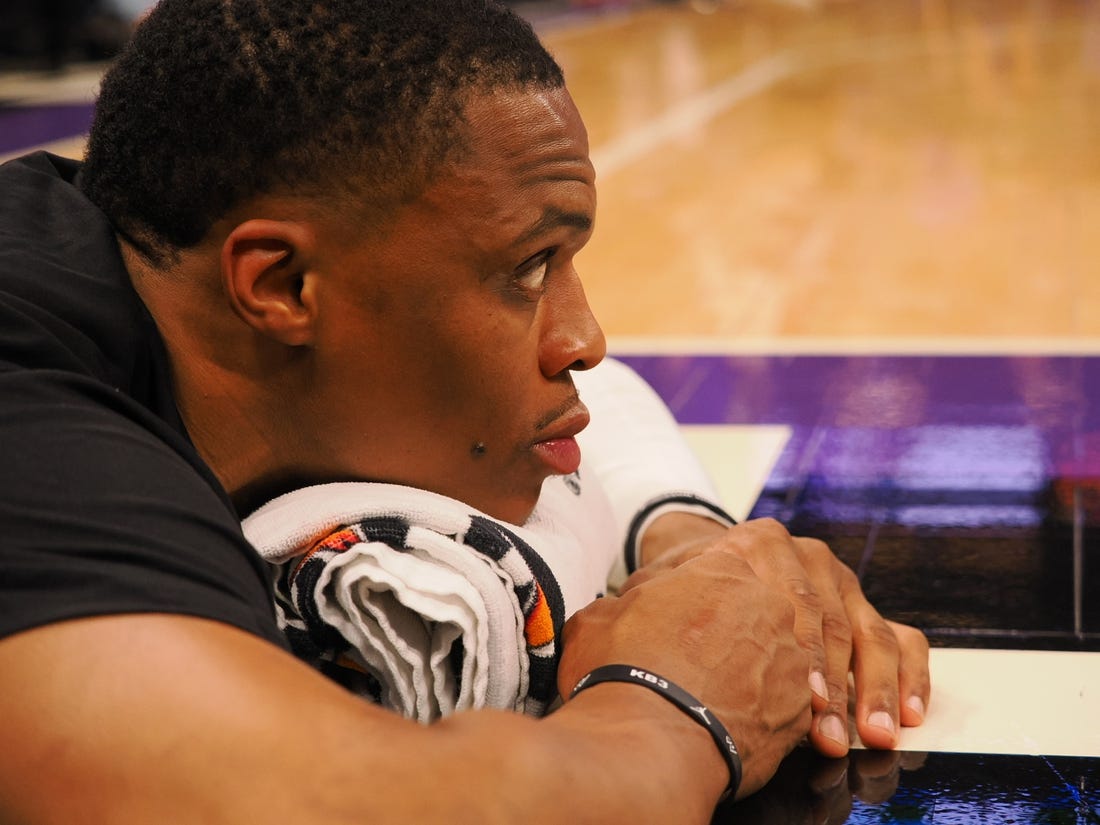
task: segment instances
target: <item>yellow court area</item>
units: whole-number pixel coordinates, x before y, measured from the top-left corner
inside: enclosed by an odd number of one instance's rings
[[[589,129],[600,199],[597,233],[579,262],[593,306],[613,341],[654,336],[699,339],[714,346],[826,348],[1028,351],[1095,350],[1100,337],[1100,127],[1100,3],[1052,0],[785,2],[698,2],[608,12],[544,30],[545,39],[560,62]]]

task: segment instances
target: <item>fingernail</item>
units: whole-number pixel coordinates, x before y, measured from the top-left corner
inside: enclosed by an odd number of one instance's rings
[[[831,714],[824,717],[819,724],[819,732],[826,737],[835,741],[843,746],[847,747],[847,736],[844,723],[837,715]]]
[[[809,680],[812,691],[821,698],[826,701],[828,700],[828,690],[824,675],[819,671],[812,671],[809,676]]]
[[[906,700],[906,706],[919,715],[922,720],[925,714],[925,707],[922,699],[918,696],[915,695],[910,697]]]
[[[895,725],[891,716],[887,712],[881,711],[871,713],[867,720],[868,726],[876,727],[888,731],[892,736],[895,732]]]

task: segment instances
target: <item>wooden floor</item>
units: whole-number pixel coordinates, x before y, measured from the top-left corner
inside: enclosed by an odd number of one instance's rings
[[[818,3],[735,2],[662,5],[544,31],[590,129],[600,197],[597,234],[579,263],[592,301],[610,336],[697,337],[734,346],[814,338],[813,345],[857,346],[855,339],[887,339],[891,348],[1018,347],[1020,339],[1038,339],[1036,347],[1096,348],[1100,333],[1100,5],[1092,2],[993,0],[978,2],[856,0]]]

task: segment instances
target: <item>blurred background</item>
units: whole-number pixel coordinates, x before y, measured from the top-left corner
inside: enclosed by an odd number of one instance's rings
[[[152,5],[142,0],[5,0],[0,21],[0,68],[46,68],[55,70],[71,63],[102,60],[112,57],[128,38],[132,23]]]
[[[920,338],[918,345],[999,346],[1028,337],[1067,342],[1100,338],[1099,226],[1100,222],[1100,4],[1083,0],[880,0],[869,2],[707,2],[695,0],[547,34],[590,129],[600,184],[600,223],[583,274],[599,315],[613,334],[738,338],[889,339],[899,346]],[[637,275],[628,291],[617,288],[623,276]]]

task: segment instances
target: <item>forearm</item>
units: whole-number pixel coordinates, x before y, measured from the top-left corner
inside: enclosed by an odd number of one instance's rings
[[[557,823],[707,823],[729,778],[725,765],[707,731],[659,696],[631,684],[602,684],[582,692],[548,717],[538,721],[510,714],[467,713],[454,716],[439,725],[451,732],[454,758],[465,762],[466,781],[456,782],[473,820],[481,821]],[[492,800],[494,820],[482,815],[487,798]],[[451,809],[449,822],[465,820]],[[502,753],[499,742],[513,743],[507,753]]]
[[[605,685],[585,692],[543,721],[499,711],[463,712],[433,727],[421,727],[351,696],[286,655],[242,633],[208,622],[175,617],[110,617],[41,628],[0,643],[0,821],[126,825],[151,822],[234,824],[245,821],[284,821],[298,824],[478,822],[705,822],[726,778],[713,744],[699,726],[659,698],[631,685]]]

